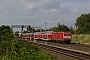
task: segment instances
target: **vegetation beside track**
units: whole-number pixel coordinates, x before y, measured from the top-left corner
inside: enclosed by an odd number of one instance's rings
[[[51,56],[47,53],[42,52],[40,48],[37,46],[32,46],[30,43],[26,42],[18,41],[14,41],[10,40],[12,41],[6,41],[0,42],[0,60],[53,60],[53,57]]]
[[[17,41],[19,40],[14,39],[13,31],[12,30],[9,26],[4,26],[4,25],[0,27],[0,60],[54,60],[54,57],[49,54],[45,52],[42,52],[40,48],[38,46],[34,46],[27,42]]]
[[[90,44],[90,35],[85,34],[82,34],[78,35],[73,35],[72,38],[72,42],[84,44]]]

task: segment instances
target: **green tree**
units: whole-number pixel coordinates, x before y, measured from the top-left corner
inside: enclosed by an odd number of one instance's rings
[[[90,13],[88,14],[81,14],[81,16],[76,19],[76,25],[78,28],[77,33],[86,33],[90,31]]]
[[[9,40],[13,38],[14,37],[12,29],[11,30],[10,26],[6,26],[2,25],[0,28],[0,41],[7,40]]]
[[[57,31],[70,31],[68,27],[69,26],[63,25],[65,24],[61,25],[58,21],[57,27],[53,27],[48,30]]]
[[[54,59],[53,56],[51,56],[47,53],[42,52],[38,46],[34,46],[32,45],[28,42],[24,42],[20,40],[11,40],[13,39],[10,39],[14,37],[12,29],[8,26],[6,26],[2,25],[0,28],[0,42],[1,40],[0,45],[0,60],[53,60]]]
[[[48,30],[52,31],[57,31],[57,27],[53,27]]]
[[[74,30],[72,26],[70,26],[69,30],[70,28],[70,32],[74,33]]]

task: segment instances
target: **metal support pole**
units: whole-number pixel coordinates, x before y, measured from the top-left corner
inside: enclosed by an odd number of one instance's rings
[[[46,25],[47,23],[45,21],[45,32],[46,30]]]
[[[76,29],[75,25],[75,21],[74,24],[74,36],[75,34],[75,27]]]
[[[29,41],[31,41],[31,32],[29,31],[30,32],[30,36]]]

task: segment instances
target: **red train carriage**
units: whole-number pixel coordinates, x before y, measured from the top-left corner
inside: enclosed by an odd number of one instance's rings
[[[59,42],[70,43],[71,41],[72,35],[71,37],[71,32],[55,32],[52,34],[53,36],[52,40]]]
[[[31,39],[29,38],[33,39],[34,37],[35,36],[31,33],[22,33],[21,37],[22,35],[22,39]]]
[[[44,32],[37,32],[39,33],[34,33],[34,39],[38,39],[45,40],[51,40],[51,38],[52,34]]]
[[[39,39],[43,40],[52,41],[63,42],[70,43],[71,41],[72,36],[71,38],[71,32],[45,32],[41,33],[42,32],[35,34],[34,33],[35,39]]]
[[[29,38],[42,40],[49,41],[62,42],[69,43],[71,42],[72,35],[71,32],[36,32],[38,33],[29,34],[31,33],[27,34],[22,34],[22,37],[24,38],[31,39]]]

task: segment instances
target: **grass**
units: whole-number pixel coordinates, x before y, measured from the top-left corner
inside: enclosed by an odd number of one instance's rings
[[[82,34],[78,35],[72,35],[72,42],[84,44],[90,44],[90,35]]]

